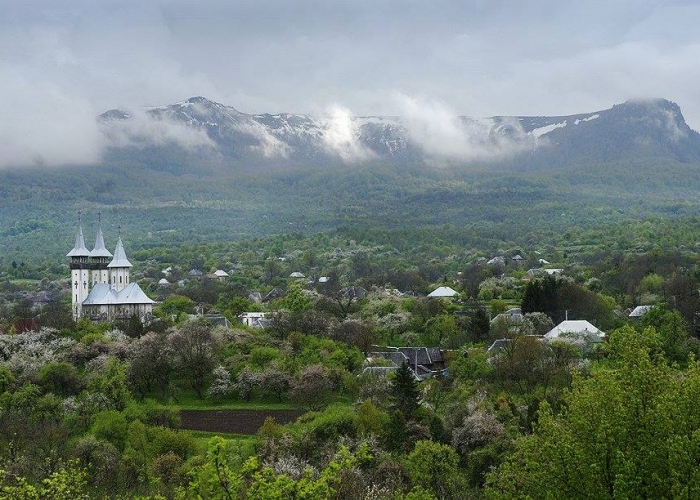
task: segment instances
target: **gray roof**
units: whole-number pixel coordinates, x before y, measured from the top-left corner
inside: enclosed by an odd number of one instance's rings
[[[404,362],[408,362],[406,355],[401,352],[395,351],[389,352],[372,352],[368,353],[367,358],[382,358],[387,360],[391,362],[396,366],[401,366]]]
[[[117,245],[115,249],[114,257],[108,266],[108,268],[119,268],[132,267],[132,264],[128,261],[123,245],[121,238],[118,239]]]
[[[138,304],[151,304],[155,303],[142,290],[137,283],[133,282],[118,292],[108,284],[103,283],[95,285],[90,292],[87,297],[83,302],[83,305],[115,305]]]
[[[363,374],[366,373],[371,374],[377,376],[385,376],[389,373],[397,370],[399,368],[395,366],[378,367],[380,366],[372,366],[363,368]]]
[[[78,231],[76,236],[76,240],[74,248],[67,254],[67,257],[88,257],[90,254],[89,250],[85,246],[83,233],[82,226],[79,226]]]
[[[112,257],[112,253],[108,251],[105,245],[104,240],[103,234],[100,226],[98,225],[97,233],[96,235],[95,246],[93,250],[89,252],[89,257],[103,257],[107,258]]]
[[[408,359],[410,367],[416,364],[425,365],[432,365],[432,361],[430,357],[429,353],[426,347],[398,347],[397,350],[405,355]]]
[[[650,305],[642,305],[634,308],[634,309],[629,315],[629,317],[635,318],[639,318],[641,317],[651,310],[652,306]]]

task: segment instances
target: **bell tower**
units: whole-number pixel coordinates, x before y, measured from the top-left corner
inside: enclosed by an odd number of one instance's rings
[[[114,289],[118,292],[127,286],[130,282],[130,269],[133,265],[127,259],[121,238],[119,237],[112,261],[108,264],[110,285]]]
[[[66,256],[70,258],[71,280],[71,293],[73,318],[76,320],[82,316],[82,303],[88,295],[90,288],[90,264],[89,259],[90,253],[85,246],[83,232],[79,214],[79,224],[74,248]]]
[[[101,227],[101,214],[98,214],[98,226],[96,236],[94,249],[89,253],[89,257],[91,273],[91,282],[93,287],[98,284],[109,284],[109,278],[108,265],[109,261],[112,257],[112,255],[106,248],[103,233]]]

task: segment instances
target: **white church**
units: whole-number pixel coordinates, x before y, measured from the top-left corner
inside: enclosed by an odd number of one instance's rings
[[[101,225],[98,223],[97,233],[93,250],[88,250],[85,245],[82,227],[79,223],[74,247],[67,255],[70,259],[73,319],[77,320],[83,316],[95,321],[109,321],[117,319],[128,319],[135,315],[143,321],[147,320],[152,313],[154,301],[149,298],[135,282],[130,282],[130,271],[132,264],[128,261],[121,238],[119,237],[114,254],[110,253],[105,246]]]

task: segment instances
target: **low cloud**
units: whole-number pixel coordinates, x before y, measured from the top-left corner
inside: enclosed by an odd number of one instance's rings
[[[0,168],[11,168],[29,166],[43,166],[78,165],[90,164],[99,161],[101,136],[95,121],[95,110],[86,100],[63,91],[61,87],[40,79],[30,78],[20,70],[14,71],[10,66],[0,66],[0,94],[4,96],[0,124]]]
[[[238,129],[242,132],[252,136],[260,143],[255,146],[250,146],[251,150],[263,155],[266,158],[288,158],[292,148],[288,144],[271,134],[261,125],[255,122],[249,124],[239,126]]]
[[[441,161],[454,162],[495,160],[517,153],[532,147],[532,141],[516,120],[495,122],[491,119],[472,119],[459,117],[443,103],[434,100],[414,98],[403,94],[396,94],[394,97],[402,111],[401,122],[409,133],[411,140],[424,151],[427,161]]]
[[[103,135],[103,144],[108,147],[145,147],[153,145],[165,145],[174,144],[187,149],[193,149],[205,147],[215,148],[216,145],[207,134],[205,130],[196,128],[166,116],[155,115],[144,110],[128,111],[129,118],[121,120],[115,119],[101,122],[100,129]]]
[[[360,141],[360,131],[349,110],[343,107],[335,105],[327,110],[327,115],[324,119],[324,129],[322,135],[323,146],[330,152],[338,154],[345,163],[354,163],[366,161],[376,157],[375,153],[365,146]]]

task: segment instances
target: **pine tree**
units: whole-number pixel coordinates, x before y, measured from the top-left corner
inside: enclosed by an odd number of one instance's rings
[[[419,406],[419,399],[420,395],[418,387],[418,382],[413,372],[405,361],[395,373],[395,377],[392,382],[393,402],[394,409],[400,411],[406,420],[409,420],[413,413]]]

